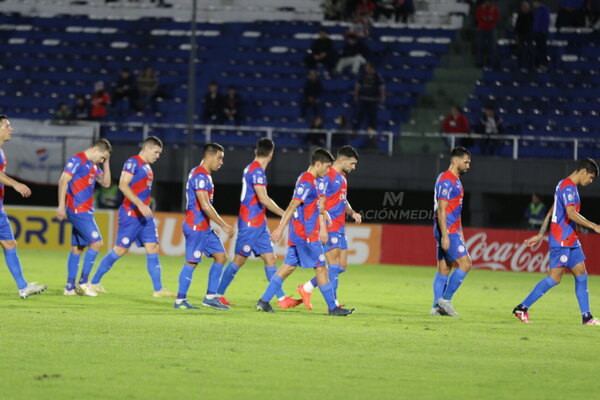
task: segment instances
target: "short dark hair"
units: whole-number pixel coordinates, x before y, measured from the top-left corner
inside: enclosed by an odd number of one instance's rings
[[[334,158],[332,154],[327,150],[323,148],[318,148],[316,149],[315,149],[311,157],[311,165],[315,165],[317,162],[326,163],[332,163],[334,162]]]
[[[224,147],[217,143],[209,143],[204,146],[203,151],[203,158],[207,156],[207,155],[211,155],[215,154],[219,152],[224,152]]]
[[[456,158],[454,157],[461,158],[466,155],[471,156],[471,154],[466,148],[461,146],[456,146],[458,147],[453,148],[450,154],[450,158]]]
[[[576,172],[577,172],[584,169],[589,173],[594,174],[597,178],[599,175],[599,168],[596,162],[591,158],[585,158],[580,160],[579,160],[576,166]]]
[[[163,148],[163,144],[161,140],[158,137],[154,136],[149,136],[143,141],[142,146],[143,147],[145,147],[147,145],[153,145]]]
[[[0,114],[0,121],[2,121],[8,119],[7,115],[3,114]]]
[[[273,141],[271,139],[267,138],[262,138],[257,141],[256,146],[256,156],[259,157],[265,157],[269,156],[274,149],[275,145]]]
[[[345,145],[338,150],[337,155],[337,159],[341,156],[343,156],[349,158],[354,158],[358,161],[359,158],[358,153],[353,147],[349,145]]]
[[[112,146],[108,140],[104,138],[98,140],[93,143],[92,147],[96,147],[102,151],[107,151],[112,154]]]

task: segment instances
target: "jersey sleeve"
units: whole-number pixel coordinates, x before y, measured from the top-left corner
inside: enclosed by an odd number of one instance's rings
[[[261,168],[256,168],[251,174],[251,181],[253,186],[255,185],[266,186],[267,182],[267,181],[264,170]]]
[[[63,171],[65,173],[73,177],[81,165],[81,161],[79,157],[73,156],[68,161]]]
[[[567,207],[570,205],[575,205],[579,204],[580,200],[579,197],[578,192],[575,186],[568,186],[563,189],[562,194],[562,198],[564,206]]]
[[[138,168],[138,164],[134,159],[130,159],[128,160],[127,160],[123,167],[122,172],[126,172],[134,176]]]
[[[293,200],[297,200],[302,202],[303,203],[304,203],[310,191],[311,187],[311,186],[310,182],[306,181],[299,181],[296,186],[294,193]]]
[[[317,188],[319,195],[319,197],[327,197],[327,191],[329,184],[329,180],[327,176],[324,177],[317,180]]]
[[[192,186],[195,191],[207,191],[207,192],[211,190],[211,185],[210,181],[206,175],[201,173],[195,176],[192,181]]]
[[[439,201],[441,199],[449,201],[453,196],[452,194],[454,186],[450,180],[442,180],[444,181],[440,181],[436,187],[436,197]]]

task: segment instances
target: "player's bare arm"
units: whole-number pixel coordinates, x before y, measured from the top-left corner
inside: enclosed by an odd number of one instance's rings
[[[323,217],[324,215],[326,225],[331,225],[332,223],[332,221],[330,215],[326,209],[325,205],[326,199],[326,197],[324,196],[320,196],[319,199],[319,206],[321,211],[322,209]]]
[[[346,211],[349,216],[354,219],[355,222],[359,224],[362,223],[362,215],[354,210],[353,209],[348,201],[346,203]]]
[[[437,212],[438,224],[440,230],[441,236],[441,245],[443,250],[447,251],[450,246],[450,242],[448,233],[447,226],[446,208],[448,204],[448,200],[440,199],[438,201],[438,208]]]
[[[204,211],[211,221],[213,221],[223,229],[228,236],[233,236],[234,232],[233,228],[224,221],[217,212],[210,202],[207,191],[196,191],[197,198],[201,205],[203,211]]]
[[[276,202],[271,199],[268,195],[265,186],[259,185],[254,185],[254,189],[259,200],[262,204],[266,206],[267,209],[273,213],[281,217],[284,213],[284,210],[277,205]]]
[[[60,222],[66,218],[66,195],[68,187],[69,182],[74,178],[68,174],[63,172],[59,180],[58,187],[58,205],[56,213],[56,217]]]
[[[550,220],[552,214],[554,209],[554,203],[550,208],[541,226],[539,231],[536,235],[526,239],[524,242],[527,246],[532,247],[538,244],[540,240],[542,240],[548,227]]]
[[[594,231],[597,233],[600,233],[600,226],[588,220],[576,211],[574,205],[570,205],[566,207],[566,209],[568,218],[578,224]]]
[[[4,173],[0,171],[0,183],[6,186],[11,187],[16,191],[23,197],[27,198],[31,195],[31,191],[29,187],[14,180]]]
[[[102,186],[106,188],[110,187],[111,185],[111,174],[110,170],[109,159],[105,159],[102,164],[102,169],[103,173],[98,179],[98,183]]]
[[[284,213],[278,226],[271,234],[271,239],[274,243],[278,243],[281,239],[283,235],[283,231],[288,224],[291,218],[295,212],[297,208],[301,203],[301,200],[293,199],[288,206]]]
[[[126,172],[122,172],[119,183],[119,188],[125,197],[131,201],[140,211],[144,217],[149,218],[153,216],[152,212],[148,206],[141,200],[134,193],[130,186],[130,184],[133,178],[133,174]]]
[[[319,196],[319,224],[320,228],[319,233],[319,240],[324,244],[328,242],[328,236],[327,225],[331,225],[332,223],[331,219],[325,208],[325,204],[326,196]]]

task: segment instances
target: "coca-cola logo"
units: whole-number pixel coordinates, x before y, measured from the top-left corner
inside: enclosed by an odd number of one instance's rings
[[[468,239],[466,244],[473,262],[473,268],[498,270],[504,270],[534,272],[547,272],[549,265],[549,255],[547,251],[541,249],[542,242],[549,240],[546,237],[535,246],[530,248],[522,242],[508,242],[492,241],[488,242],[488,236],[486,232],[481,232],[474,235]]]

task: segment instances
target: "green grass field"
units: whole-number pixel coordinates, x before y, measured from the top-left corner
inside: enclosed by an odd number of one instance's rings
[[[55,252],[20,251],[27,278],[49,284],[48,292],[22,301],[17,297],[13,281],[4,265],[0,271],[0,399],[44,398],[141,399],[157,398],[204,399],[372,399],[467,399],[521,398],[534,399],[592,398],[598,371],[600,327],[581,326],[572,277],[565,276],[564,282],[539,301],[532,310],[533,325],[520,324],[509,312],[525,296],[542,275],[480,271],[473,271],[453,299],[460,318],[429,317],[433,268],[368,265],[354,266],[341,276],[340,301],[358,309],[350,318],[328,318],[324,301],[317,290],[313,297],[313,312],[300,307],[271,314],[254,312],[254,304],[266,286],[263,269],[256,261],[243,266],[227,295],[238,306],[227,312],[205,309],[190,311],[174,310],[170,299],[153,299],[143,256],[130,255],[119,261],[102,282],[110,294],[92,298],[61,296],[64,283],[66,253]],[[162,257],[163,283],[175,292],[182,259]],[[199,305],[206,286],[208,262],[204,261],[196,272],[190,292],[190,302]],[[600,277],[590,277],[591,305],[600,311]],[[291,294],[295,286],[311,276],[311,271],[296,271],[283,287]]]

